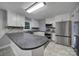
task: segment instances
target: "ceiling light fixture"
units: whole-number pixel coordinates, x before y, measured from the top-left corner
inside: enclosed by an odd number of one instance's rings
[[[25,12],[31,13],[44,6],[45,6],[46,3],[44,2],[35,2],[35,3],[31,5],[31,6],[24,10],[27,11]]]

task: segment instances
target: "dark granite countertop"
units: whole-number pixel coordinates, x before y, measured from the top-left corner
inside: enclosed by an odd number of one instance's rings
[[[42,36],[33,35],[28,33],[22,32],[18,32],[20,33],[7,33],[6,35],[19,47],[24,50],[29,50],[34,49],[40,47],[48,42],[48,39],[46,37]]]

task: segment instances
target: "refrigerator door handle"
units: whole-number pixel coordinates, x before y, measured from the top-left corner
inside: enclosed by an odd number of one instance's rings
[[[60,35],[56,35],[54,36],[66,37],[71,38],[71,36]]]

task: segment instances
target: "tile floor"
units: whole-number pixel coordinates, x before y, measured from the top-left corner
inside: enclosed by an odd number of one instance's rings
[[[76,56],[76,54],[74,50],[70,47],[62,46],[64,45],[55,44],[54,42],[50,42],[46,48],[44,54],[44,56]],[[5,48],[0,50],[0,56],[14,56],[14,54],[11,48],[9,47]]]
[[[55,42],[50,42],[46,48],[44,54],[46,56],[76,56],[76,54],[74,50],[70,47],[65,46],[57,44],[53,43]]]

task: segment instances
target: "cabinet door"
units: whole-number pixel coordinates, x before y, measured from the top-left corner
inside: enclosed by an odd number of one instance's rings
[[[52,19],[46,19],[45,23],[46,21],[46,24],[52,24],[52,20],[54,19],[50,18]]]
[[[25,20],[23,16],[19,15],[17,15],[17,26],[19,27],[23,27],[24,25],[24,21],[25,23],[24,19]]]
[[[34,35],[44,36],[45,33],[43,32],[34,32]]]
[[[25,25],[25,17],[23,15],[21,18],[21,26],[24,27]]]
[[[20,19],[20,15],[17,15],[16,18],[17,19],[16,22],[16,26],[20,27],[21,25]]]
[[[7,17],[7,25],[10,26],[16,26],[16,14],[11,12],[8,12]]]

